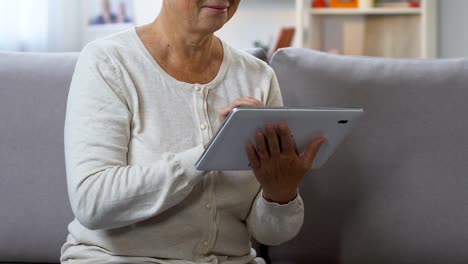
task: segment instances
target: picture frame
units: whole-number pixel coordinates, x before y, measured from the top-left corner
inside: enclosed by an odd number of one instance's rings
[[[93,27],[105,26],[110,27],[115,26],[120,27],[125,25],[130,26],[134,24],[134,0],[85,0],[83,9],[85,18],[88,26]]]
[[[135,26],[135,0],[83,0],[81,3],[82,44],[82,48],[88,43],[92,41],[129,28]]]

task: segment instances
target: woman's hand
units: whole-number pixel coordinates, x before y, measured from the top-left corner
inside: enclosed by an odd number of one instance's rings
[[[226,119],[229,114],[234,108],[242,106],[247,107],[260,107],[264,106],[264,103],[258,100],[253,97],[242,97],[237,99],[232,103],[232,104],[222,109],[219,114],[219,119],[222,123]],[[208,146],[208,144],[207,144],[204,146],[205,150]]]
[[[263,196],[267,201],[285,204],[294,199],[297,195],[297,191],[301,180],[312,166],[313,161],[322,144],[325,142],[325,138],[321,137],[314,140],[302,155],[298,155],[293,137],[286,123],[282,122],[277,128],[272,124],[268,124],[266,128],[266,136],[262,131],[258,131],[256,135],[256,146],[249,144],[245,147],[253,171],[263,190]]]
[[[237,99],[232,103],[232,104],[224,108],[220,111],[219,118],[221,122],[223,122],[234,108],[242,106],[246,107],[250,106],[251,107],[260,107],[264,106],[264,103],[252,97],[242,97]]]
[[[227,106],[220,111],[219,114],[219,121],[224,122],[229,114],[235,108],[241,106],[248,106],[255,107],[264,106],[266,105],[262,102],[252,97],[248,96],[244,97],[242,97],[235,100],[231,105]],[[203,145],[204,149],[208,148],[208,144]]]

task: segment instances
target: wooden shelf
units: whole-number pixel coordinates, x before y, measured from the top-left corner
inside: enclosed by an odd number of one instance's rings
[[[380,8],[361,9],[357,8],[311,8],[310,13],[314,15],[417,15],[421,14],[421,8],[386,8],[382,7]]]
[[[325,51],[337,51],[342,54],[402,58],[437,58],[437,14],[438,0],[421,0],[421,5],[417,8],[406,6],[380,6],[366,9],[360,8],[311,8],[311,0],[296,0],[296,18],[297,46]]]

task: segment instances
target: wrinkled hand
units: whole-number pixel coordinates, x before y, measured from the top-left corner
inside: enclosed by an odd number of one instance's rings
[[[264,103],[258,100],[253,97],[243,97],[236,99],[232,104],[226,107],[221,110],[218,117],[221,122],[224,122],[227,117],[232,110],[237,107],[243,106],[244,107],[260,107],[264,106]],[[207,144],[204,146],[205,150],[208,146],[208,144]]]
[[[317,138],[310,144],[302,155],[298,155],[293,137],[286,123],[282,122],[277,128],[272,124],[266,125],[266,134],[259,130],[256,135],[256,146],[249,144],[245,147],[253,171],[263,190],[263,197],[268,201],[281,204],[285,204],[294,199],[297,195],[297,190],[302,179],[311,168],[314,159],[321,146],[325,141],[324,137]]]
[[[264,106],[264,103],[252,97],[242,97],[237,99],[232,103],[232,104],[224,108],[220,111],[219,118],[221,122],[223,122],[234,108],[242,106],[245,107],[260,107]]]

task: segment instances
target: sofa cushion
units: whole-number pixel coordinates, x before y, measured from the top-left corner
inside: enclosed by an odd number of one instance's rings
[[[342,56],[328,54],[310,50],[289,48],[278,51],[272,59],[271,64],[277,74],[286,106],[319,107],[363,107],[367,113],[324,167],[309,174],[303,182],[301,192],[305,203],[306,213],[304,226],[299,236],[285,245],[271,250],[273,260],[286,260],[299,263],[468,263],[468,224],[468,123],[466,115],[468,111],[468,59],[424,60],[390,59]]]

